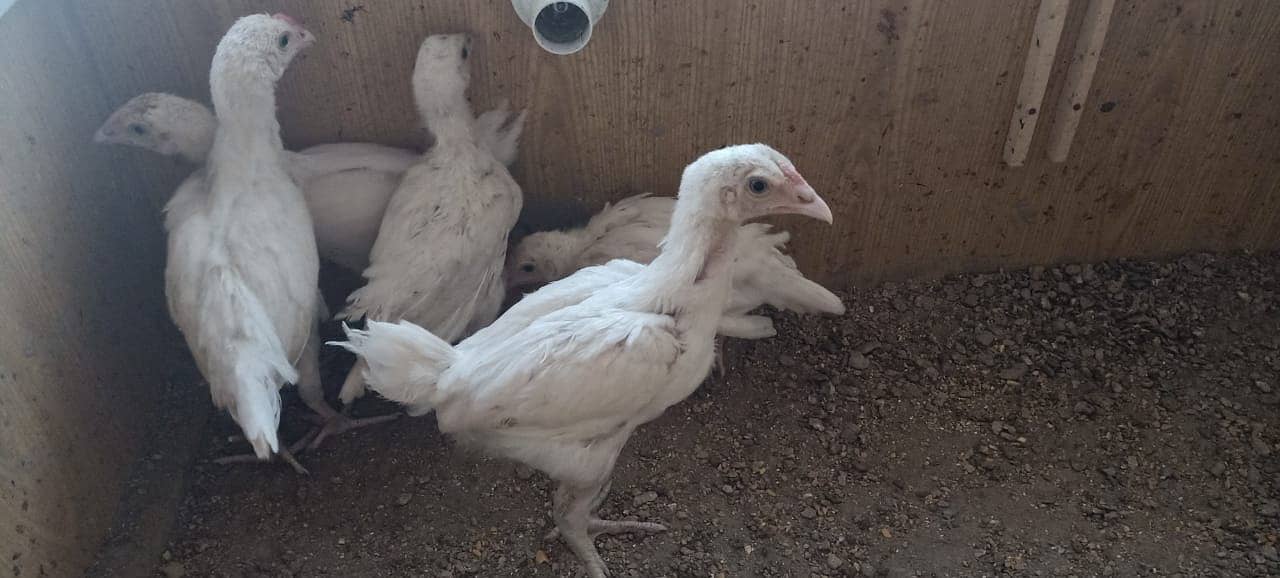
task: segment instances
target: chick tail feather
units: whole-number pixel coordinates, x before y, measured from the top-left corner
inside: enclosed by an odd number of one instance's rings
[[[348,341],[330,343],[351,351],[365,361],[364,379],[369,386],[387,399],[405,405],[410,415],[417,416],[430,412],[440,401],[437,383],[440,376],[455,360],[456,352],[450,344],[411,322],[388,323],[369,320],[364,331],[344,326]]]
[[[226,408],[252,445],[258,458],[264,460],[279,451],[278,430],[281,408],[279,390],[282,384],[296,382],[299,375],[289,359],[264,307],[237,275],[226,269],[215,271],[216,286],[203,294],[201,306],[210,322],[202,324],[197,342],[216,352],[207,356],[211,381],[218,382],[211,388],[216,406]]]
[[[234,375],[239,391],[235,408],[232,413],[247,440],[251,443],[258,458],[264,460],[279,451],[278,432],[281,404],[278,387],[280,383],[296,381],[296,373],[283,373],[274,361],[249,353],[237,363]]]
[[[768,304],[778,309],[791,311],[803,314],[822,313],[842,316],[845,312],[845,307],[840,298],[819,284],[806,278],[796,270],[792,269],[781,277],[781,282],[771,287],[770,294],[766,296]]]
[[[762,247],[767,246],[773,249],[772,254],[778,258],[763,258],[761,263],[766,278],[774,279],[778,281],[769,285],[768,294],[764,295],[766,303],[778,309],[791,311],[802,314],[821,313],[835,315],[842,315],[847,311],[840,298],[819,284],[808,279],[797,269],[794,261],[782,253],[791,235],[784,231],[769,233],[770,227],[766,224],[753,224],[746,227],[755,227],[750,231],[754,236],[747,237]],[[769,251],[760,250],[756,253],[761,256],[768,255]]]

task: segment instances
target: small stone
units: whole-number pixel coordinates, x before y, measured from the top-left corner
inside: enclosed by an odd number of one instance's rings
[[[817,517],[817,513],[815,509],[811,508],[806,508],[801,512],[801,516],[807,519],[813,519]]]
[[[844,560],[836,555],[834,554],[829,554],[826,561],[827,567],[833,570],[836,570],[840,568],[844,565]]]
[[[1018,381],[1028,372],[1029,368],[1024,364],[1018,363],[1002,371],[999,375],[1000,378],[1007,381]]]
[[[516,466],[515,471],[517,478],[524,480],[529,480],[534,476],[535,470],[528,466],[521,464]]]
[[[1277,548],[1273,545],[1269,544],[1265,544],[1260,548],[1259,553],[1266,559],[1275,562],[1280,561],[1280,553],[1277,552]]]
[[[729,484],[725,484],[721,486],[721,490],[726,494],[732,494],[736,491],[733,486]]]
[[[1257,380],[1255,382],[1255,386],[1260,392],[1265,393],[1272,393],[1273,389],[1271,385],[1265,381]]]
[[[868,341],[859,345],[856,351],[864,355],[868,355],[884,346],[878,341]]]
[[[160,569],[161,573],[167,578],[183,578],[186,574],[185,566],[178,562],[170,562],[163,565]]]
[[[868,578],[876,576],[876,569],[873,564],[864,561],[860,563],[861,566],[860,571],[861,575]]]
[[[993,344],[995,340],[995,336],[991,333],[987,331],[979,331],[975,336],[976,341],[983,346],[989,346]]]
[[[396,502],[396,506],[404,506],[410,503],[412,499],[412,494],[408,493],[402,493],[397,496]]]
[[[1275,502],[1265,502],[1257,507],[1256,511],[1260,515],[1266,517],[1280,517],[1280,505]]]
[[[867,369],[870,365],[870,360],[865,355],[860,352],[855,351],[849,355],[849,365],[855,369],[862,370]]]
[[[633,500],[633,505],[638,507],[656,501],[658,498],[658,494],[652,490],[638,495]]]
[[[1220,477],[1226,472],[1227,466],[1225,462],[1219,461],[1212,465],[1209,470],[1212,475],[1216,477]]]

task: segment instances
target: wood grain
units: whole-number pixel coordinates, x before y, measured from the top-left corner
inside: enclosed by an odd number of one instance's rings
[[[1021,1],[882,0],[833,4],[824,11],[798,0],[681,2],[674,0],[618,2],[605,14],[587,49],[563,58],[542,52],[506,2],[356,3],[338,0],[262,2],[223,0],[179,4],[164,0],[111,3],[69,0],[70,13],[83,31],[107,98],[117,103],[145,90],[165,89],[205,98],[212,47],[235,16],[252,11],[284,10],[301,19],[320,40],[288,74],[281,92],[281,119],[293,147],[338,140],[370,140],[411,147],[423,142],[407,82],[417,44],[426,34],[469,29],[480,37],[472,95],[478,109],[505,97],[531,110],[517,175],[532,203],[548,198],[577,199],[594,206],[633,191],[674,192],[681,168],[701,151],[733,142],[765,141],[784,151],[831,202],[839,220],[833,227],[803,226],[792,245],[804,269],[835,283],[945,274],[957,270],[1210,249],[1274,247],[1280,240],[1271,216],[1279,166],[1275,158],[1280,110],[1272,95],[1280,57],[1280,7],[1262,0],[1204,3],[1125,2],[1116,8],[1107,49],[1075,139],[1078,159],[1057,168],[1035,153],[1024,168],[1001,166],[1002,147],[1035,17],[1036,3]],[[148,192],[159,200],[173,187],[173,171],[156,173],[153,158],[141,154],[128,156],[155,185]],[[1057,95],[1066,66],[1057,66],[1048,97]],[[1078,23],[1086,3],[1077,2],[1071,16]],[[1062,41],[1074,45],[1075,25]]]

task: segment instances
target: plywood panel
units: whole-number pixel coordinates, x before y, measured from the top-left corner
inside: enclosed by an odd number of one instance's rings
[[[428,33],[469,30],[481,37],[473,100],[483,108],[503,96],[532,109],[518,176],[531,198],[578,198],[596,205],[629,191],[671,192],[683,165],[700,151],[733,142],[766,141],[782,149],[832,202],[839,221],[833,228],[805,227],[793,243],[804,268],[838,280],[869,280],[1036,262],[1276,245],[1280,238],[1270,216],[1280,171],[1275,158],[1280,110],[1272,94],[1280,63],[1280,6],[1261,0],[1210,2],[1121,2],[1076,143],[1065,168],[1047,164],[1040,130],[1026,167],[1003,167],[1000,155],[1036,8],[1036,2],[915,0],[815,3],[798,0],[614,2],[584,52],[561,58],[539,51],[506,2],[215,1],[186,3],[158,0],[111,3],[72,1],[111,97],[120,102],[138,91],[161,88],[204,96],[208,61],[219,34],[236,15],[255,10],[288,10],[318,34],[320,42],[289,75],[280,97],[287,140],[298,146],[349,138],[416,146],[421,141],[407,80],[417,43]],[[1059,55],[1069,57],[1084,4],[1075,3]],[[1059,65],[1046,102],[1055,100],[1065,65]],[[1115,102],[1109,113],[1095,107]]]
[[[92,558],[112,519],[153,398],[163,385],[155,352],[165,350],[160,340],[173,337],[164,320],[160,287],[161,232],[150,206],[136,193],[137,183],[91,144],[92,131],[110,105],[97,88],[100,79],[84,57],[88,48],[55,3],[19,2],[0,21],[0,115],[0,231],[0,310],[4,311],[4,330],[0,332],[0,560],[0,574],[7,576],[65,576],[78,574]]]

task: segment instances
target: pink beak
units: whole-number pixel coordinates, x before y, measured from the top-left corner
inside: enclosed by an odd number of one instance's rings
[[[791,198],[770,209],[770,214],[798,214],[819,220],[829,224],[833,223],[833,215],[829,207],[826,203],[807,182],[801,182],[790,187]]]

